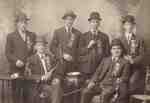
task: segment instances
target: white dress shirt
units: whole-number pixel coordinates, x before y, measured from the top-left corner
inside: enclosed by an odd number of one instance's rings
[[[69,27],[65,26],[66,32],[68,33],[72,33],[72,27]]]
[[[128,42],[128,44],[129,44],[132,37],[133,33],[125,33],[125,36]]]
[[[92,34],[98,35],[98,30],[90,29],[92,30],[90,30]]]
[[[23,40],[26,41],[26,33],[22,31],[19,31],[19,33]]]

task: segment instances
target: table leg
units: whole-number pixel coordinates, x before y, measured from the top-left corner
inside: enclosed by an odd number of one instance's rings
[[[2,82],[1,86],[2,84],[1,91],[1,102],[4,103],[4,94],[5,96],[4,89],[4,80],[0,80],[2,81]]]

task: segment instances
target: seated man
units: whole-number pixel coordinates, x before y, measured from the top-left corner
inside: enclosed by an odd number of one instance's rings
[[[120,40],[119,39],[115,39],[112,41],[111,48],[111,56],[103,59],[103,61],[102,61],[94,75],[90,81],[87,87],[82,91],[81,102],[82,103],[90,103],[93,97],[94,96],[100,93],[103,97],[103,103],[127,103],[128,97],[127,92],[128,88],[127,88],[129,76],[130,75],[129,70],[129,66],[130,66],[128,62],[123,57],[124,53],[123,48],[124,48]]]
[[[31,101],[32,103],[35,98],[32,98],[36,93],[36,96],[40,96],[37,98],[46,98],[45,100],[49,103],[51,99],[53,103],[55,100],[56,95],[55,94],[55,90],[57,90],[51,83],[51,81],[54,75],[53,75],[56,68],[56,59],[51,55],[49,54],[51,53],[46,53],[46,42],[43,37],[39,38],[41,37],[37,38],[35,47],[36,51],[36,54],[35,54],[29,58],[28,59],[26,66],[26,74],[30,75],[29,76],[33,75],[37,75],[41,76],[41,80],[39,81],[42,81],[38,83],[40,83],[38,86],[32,85],[33,86],[29,85],[32,87],[31,94],[32,94],[31,96]],[[37,102],[39,102],[38,100]]]

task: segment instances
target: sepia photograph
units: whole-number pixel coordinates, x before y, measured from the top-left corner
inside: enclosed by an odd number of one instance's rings
[[[150,18],[150,0],[0,0],[0,103],[150,103]]]

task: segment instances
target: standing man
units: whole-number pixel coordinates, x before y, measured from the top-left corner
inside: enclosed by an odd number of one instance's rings
[[[126,54],[125,58],[130,62],[131,66],[131,75],[129,85],[129,90],[130,94],[137,93],[143,93],[144,89],[145,72],[144,69],[142,62],[144,57],[145,50],[143,38],[142,40],[139,36],[140,35],[135,34],[133,31],[133,30],[135,26],[136,25],[134,16],[130,15],[128,15],[124,17],[122,22],[123,34],[120,39],[122,40],[124,47],[125,45]]]
[[[24,101],[23,99],[24,103],[27,99],[26,97],[27,97],[26,85],[25,85],[26,83],[18,78],[19,76],[23,76],[24,74],[25,66],[27,58],[28,57],[33,54],[33,47],[35,43],[36,36],[35,33],[27,31],[27,27],[29,19],[24,13],[20,12],[17,16],[15,21],[16,23],[16,30],[13,32],[9,34],[8,33],[6,45],[6,49],[5,53],[7,58],[10,65],[10,73],[12,78],[14,78],[14,80],[12,82],[12,88],[14,95],[13,93],[14,98],[13,96],[14,103],[18,103],[18,101],[21,95],[21,90],[23,90],[23,95]]]
[[[76,14],[72,11],[67,11],[62,18],[64,21],[64,26],[56,30],[55,30],[53,38],[51,43],[50,50],[60,62],[60,66],[56,71],[56,76],[52,82],[52,83],[58,87],[58,89],[61,88],[56,95],[57,96],[56,103],[60,103],[62,98],[62,88],[61,84],[64,78],[66,77],[67,73],[73,72],[77,72],[78,70],[78,55],[79,41],[81,33],[81,32],[74,28],[73,25],[74,22],[76,18]]]
[[[101,103],[128,103],[128,98],[127,91],[129,75],[130,70],[128,61],[124,59],[124,49],[123,45],[119,39],[114,39],[111,44],[111,56],[108,57],[103,59],[101,63],[97,69],[94,75],[90,81],[87,87],[83,90],[81,99],[81,103],[90,103],[94,95],[101,94],[103,97],[103,102]]]
[[[80,68],[82,73],[83,73],[86,80],[90,79],[94,73],[95,73],[96,69],[101,62],[101,60],[105,57],[109,55],[109,40],[108,35],[107,35],[99,30],[100,23],[102,19],[101,18],[99,13],[97,12],[92,12],[90,15],[89,19],[88,19],[90,27],[90,30],[82,35],[81,39],[80,40]]]

